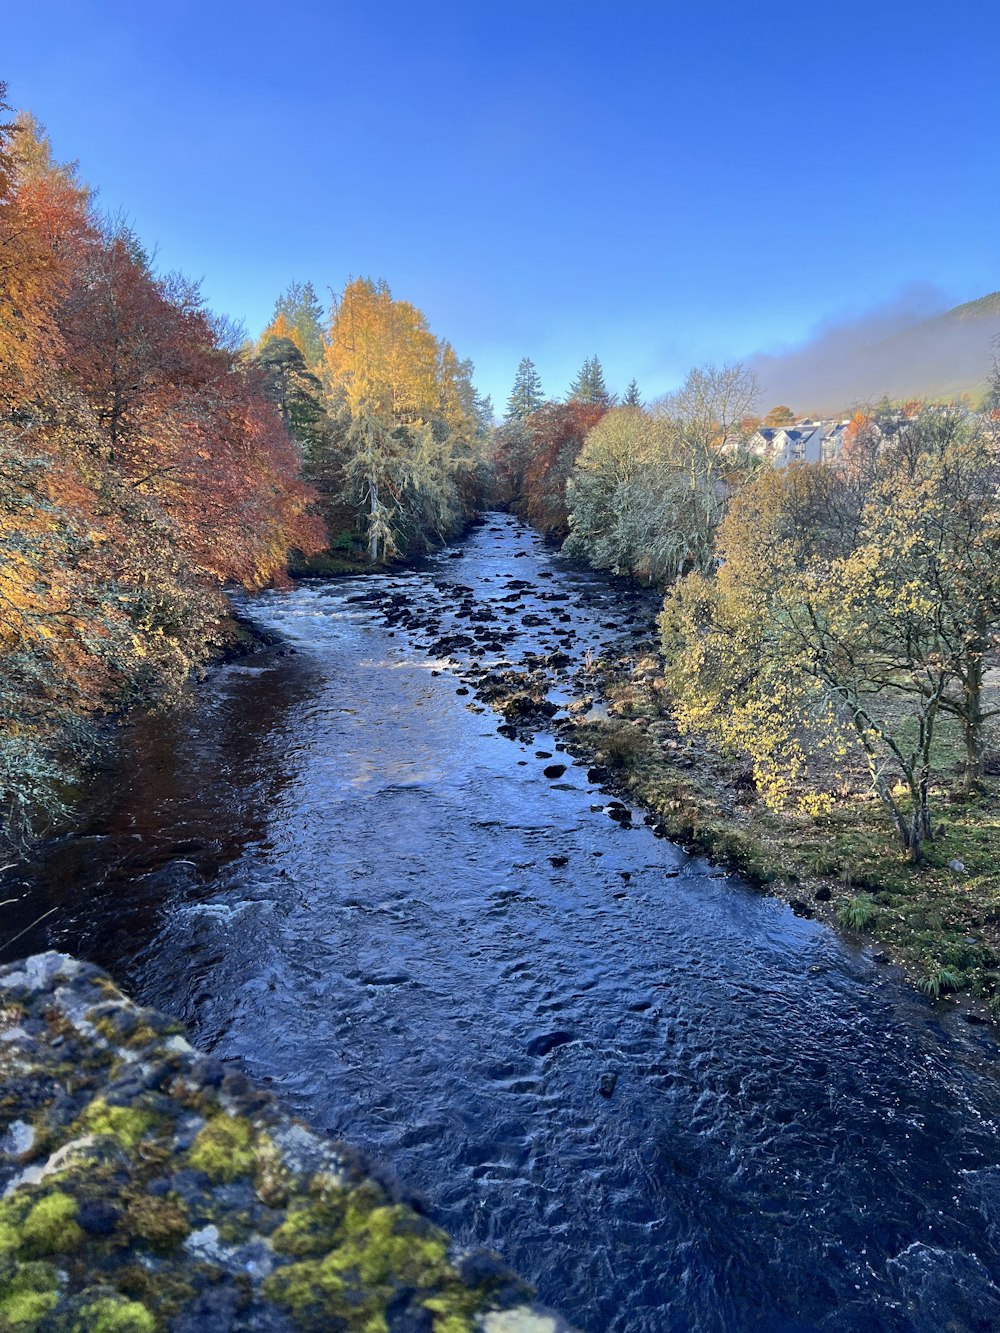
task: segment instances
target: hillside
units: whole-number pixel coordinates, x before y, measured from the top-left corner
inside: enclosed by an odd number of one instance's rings
[[[764,406],[780,402],[789,404],[798,413],[834,415],[885,395],[895,399],[942,399],[967,394],[974,402],[982,395],[992,362],[995,340],[1000,334],[1000,292],[994,292],[931,316],[904,312],[891,315],[875,316],[830,328],[802,346],[783,354],[754,356],[750,361],[762,385]]]

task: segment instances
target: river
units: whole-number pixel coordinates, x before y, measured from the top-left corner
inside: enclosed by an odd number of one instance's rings
[[[133,727],[125,755],[100,781],[88,825],[44,848],[29,876],[8,871],[2,897],[32,894],[3,917],[5,928],[53,909],[11,952],[57,946],[105,965],[135,997],[185,1019],[199,1044],[239,1063],[304,1117],[381,1159],[460,1240],[495,1247],[584,1333],[993,1330],[1000,1328],[1000,1087],[993,1041],[909,991],[870,955],[634,823],[609,819],[606,798],[548,734],[510,740],[464,679],[468,665],[565,650],[577,659],[648,623],[648,602],[564,564],[513,518],[493,515],[460,546],[407,573],[309,584],[250,600],[244,611],[286,645],[212,671],[190,710]],[[466,638],[445,660],[441,638]]]

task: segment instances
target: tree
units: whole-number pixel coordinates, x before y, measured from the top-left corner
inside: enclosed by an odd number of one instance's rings
[[[517,498],[517,509],[527,521],[551,538],[564,540],[569,530],[567,495],[567,483],[588,433],[601,419],[607,409],[596,403],[547,403],[524,422],[527,448],[520,494]]]
[[[642,409],[644,405],[641,399],[638,386],[635,378],[632,378],[628,384],[624,398],[622,400],[622,406],[637,409]]]
[[[373,563],[410,546],[444,539],[459,521],[462,506],[457,477],[472,466],[479,431],[470,363],[459,361],[450,345],[433,337],[422,313],[409,303],[394,299],[386,283],[352,279],[339,300],[329,329],[324,370],[332,405],[341,422],[345,461],[343,470],[346,492],[356,497],[364,509],[370,559]]]
[[[50,145],[41,127],[30,117],[21,116],[0,130],[4,188],[0,194],[0,396],[9,406],[28,397],[44,383],[46,366],[58,364],[65,347],[57,315],[76,263],[90,236],[88,191],[79,183],[75,167],[61,167],[52,160]]]
[[[681,723],[704,729],[751,755],[761,788],[780,801],[794,779],[807,780],[808,752],[825,745],[847,754],[845,737],[852,737],[909,858],[918,861],[932,827],[930,808],[935,739],[942,720],[950,713],[961,726],[966,748],[965,781],[969,786],[981,770],[983,728],[988,716],[982,704],[983,665],[1000,625],[1000,578],[995,557],[998,529],[998,465],[990,443],[962,411],[929,408],[910,419],[898,413],[883,415],[880,448],[863,451],[843,470],[816,465],[761,472],[734,500],[719,532],[719,574],[685,580],[667,600],[662,623]]]
[[[1000,334],[993,338],[993,355],[990,375],[980,409],[994,420],[1000,419]]]
[[[795,420],[795,416],[791,408],[785,405],[776,405],[769,410],[764,419],[763,424],[769,427],[776,427],[792,425]]]
[[[594,404],[607,408],[612,404],[612,396],[607,389],[600,361],[596,355],[584,361],[580,371],[570,387],[568,401],[590,405]]]
[[[505,420],[509,422],[514,421],[522,421],[540,408],[545,400],[539,375],[531,359],[525,356],[519,363],[513,386],[507,401]]]
[[[300,444],[307,459],[312,459],[320,453],[328,432],[328,419],[322,396],[322,385],[318,377],[309,371],[302,351],[291,339],[276,336],[266,339],[255,358],[262,371],[264,391],[270,401],[277,407],[286,430]]]
[[[984,727],[1000,710],[986,710],[983,693],[985,666],[996,645],[1000,608],[1000,570],[996,556],[1000,528],[1000,459],[989,430],[959,406],[932,406],[909,415],[885,414],[871,423],[883,440],[877,452],[867,450],[873,496],[885,496],[880,515],[881,524],[890,529],[878,539],[892,541],[895,525],[904,524],[905,558],[899,578],[906,589],[919,580],[928,611],[934,618],[934,650],[949,672],[949,685],[939,706],[957,719],[962,729],[965,754],[964,779],[966,791],[978,786],[984,772]]]
[[[715,532],[740,469],[740,451],[747,434],[746,423],[759,390],[753,373],[738,362],[718,368],[710,365],[690,371],[681,388],[658,403],[654,413],[666,422],[673,438],[672,465],[678,473],[678,512],[683,514],[683,534],[686,568],[707,571],[713,567]]]
[[[258,349],[271,337],[287,338],[294,343],[302,354],[308,371],[315,371],[322,362],[324,350],[323,325],[324,311],[310,282],[303,283],[293,282],[276,301],[271,321],[262,334],[258,344]]]
[[[664,534],[675,529],[665,513],[664,488],[669,487],[668,436],[663,420],[654,420],[637,408],[622,407],[607,413],[587,435],[567,485],[570,531],[564,547],[567,552],[587,560],[593,567],[654,578],[663,574],[655,548]]]
[[[739,366],[691,371],[682,388],[649,414],[630,406],[609,412],[587,439],[567,484],[570,530],[566,548],[596,566],[668,583],[692,570],[708,571],[714,566],[714,533],[730,495],[755,464],[739,450],[748,429],[745,419],[755,391],[753,377]]]
[[[93,740],[93,719],[129,704],[152,707],[174,698],[219,640],[228,581],[254,588],[285,579],[288,550],[315,551],[323,544],[322,527],[311,511],[314,493],[298,479],[298,451],[264,392],[258,369],[242,362],[226,324],[203,309],[195,286],[176,276],[158,277],[136,235],[121,222],[101,222],[74,167],[55,163],[44,130],[28,117],[0,129],[0,831],[10,839],[62,808],[63,788]]]

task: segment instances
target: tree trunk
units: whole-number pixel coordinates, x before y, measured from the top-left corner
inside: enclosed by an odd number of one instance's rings
[[[369,537],[369,561],[372,565],[378,562],[378,529],[374,522],[378,509],[378,491],[377,484],[373,478],[370,482],[370,509],[371,527]]]

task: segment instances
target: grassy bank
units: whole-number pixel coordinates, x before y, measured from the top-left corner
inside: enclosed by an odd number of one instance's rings
[[[673,721],[658,658],[651,647],[648,653],[606,657],[581,678],[582,689],[607,703],[607,721],[577,721],[567,740],[608,770],[609,785],[646,807],[667,835],[727,866],[790,903],[799,914],[819,917],[874,943],[905,970],[926,995],[962,1004],[971,1022],[989,1016],[1000,1022],[1000,780],[990,776],[975,799],[963,799],[950,779],[949,745],[959,759],[957,739],[943,733],[938,768],[943,775],[934,794],[936,834],[923,865],[913,866],[904,859],[883,808],[854,773],[840,773],[835,809],[820,818],[769,809],[758,799],[747,764],[723,754],[700,737],[680,735]]]

